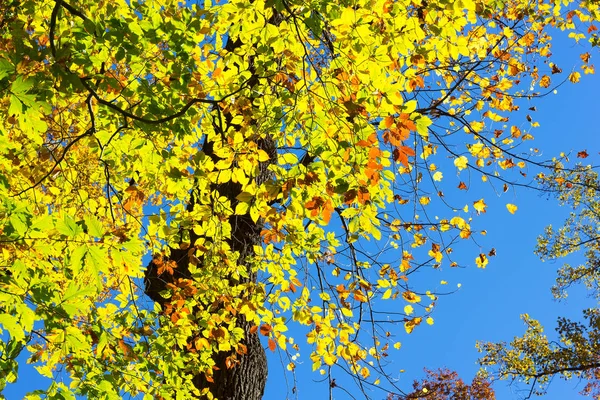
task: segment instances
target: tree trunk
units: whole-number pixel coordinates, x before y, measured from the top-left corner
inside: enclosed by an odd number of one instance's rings
[[[212,382],[202,373],[195,376],[194,383],[199,390],[207,388],[218,400],[261,400],[264,393],[267,375],[267,364],[266,355],[257,332],[251,333],[252,324],[238,315],[237,326],[243,328],[246,334],[244,343],[247,349],[246,354],[236,356],[239,362],[229,369],[226,365],[226,359],[233,354],[229,352],[215,353],[214,360],[218,369],[213,370]],[[231,237],[228,241],[232,251],[240,253],[239,262],[243,264],[245,259],[253,253],[253,246],[260,244],[260,220],[256,223],[247,215],[232,215],[229,219],[231,226]],[[168,284],[187,274],[189,258],[187,249],[171,248],[170,259],[178,263],[174,274],[169,276],[158,276],[156,267],[152,262],[146,270],[145,293],[156,302],[165,305],[168,301],[160,296],[160,292],[166,289]],[[254,178],[258,185],[272,178],[268,170],[268,165],[277,159],[275,144],[270,137],[255,139],[259,149],[268,152],[270,161],[260,163],[258,175]],[[215,184],[210,188],[230,200],[233,210],[238,202],[236,198],[241,192],[241,185],[230,181],[219,185]],[[201,150],[216,163],[219,159],[212,152],[212,142],[206,142]],[[247,84],[250,90],[259,82],[251,59],[249,71],[253,74]],[[224,49],[231,53],[244,44],[238,40],[234,42],[229,39]],[[220,113],[226,123],[223,132],[233,119],[226,109],[220,109]],[[282,19],[281,14],[275,11],[273,16],[267,23],[278,25]],[[256,282],[256,275],[248,271],[251,281]],[[196,238],[191,231],[190,237],[192,247]],[[225,135],[217,125],[214,130]],[[189,206],[193,207],[193,196]],[[247,99],[252,104],[253,98]]]
[[[226,361],[234,352],[220,352],[215,354],[214,359],[216,368],[211,378],[212,382],[206,378],[205,374],[201,373],[194,378],[194,385],[201,390],[209,387],[211,393],[219,400],[261,400],[263,395],[267,376],[267,362],[265,352],[257,332],[251,333],[252,324],[246,321],[243,317],[238,315],[236,325],[245,330],[245,339],[243,343],[247,350],[246,354],[235,356],[239,362],[232,367],[227,366]],[[156,261],[151,262],[146,270],[145,291],[150,298],[165,308],[169,301],[161,296],[160,292],[168,289],[168,284],[176,282],[179,278],[189,279],[189,249],[171,248],[169,260],[160,259],[162,263],[172,260],[178,265],[172,274],[165,273],[159,275]],[[227,240],[232,252],[240,252],[239,262],[243,264],[245,259],[253,253],[253,246],[259,244],[261,227],[260,222],[254,223],[249,215],[233,215],[228,219],[232,229],[231,238]],[[236,198],[241,192],[241,187],[238,183],[229,182],[219,185],[213,185],[212,190],[218,191],[219,195],[227,198],[234,209],[238,202]],[[270,139],[258,141],[259,146],[274,158],[274,146]],[[259,174],[255,179],[260,182],[270,179],[266,162],[261,165]],[[212,153],[212,145],[208,143],[202,147],[205,154],[214,158],[216,163],[217,159]],[[256,274],[248,271],[249,277],[246,281],[256,282]],[[191,231],[190,236],[192,246],[197,238]],[[244,283],[243,277],[241,280],[232,280],[232,284]]]

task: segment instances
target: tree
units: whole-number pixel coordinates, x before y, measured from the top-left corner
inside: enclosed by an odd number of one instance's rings
[[[415,381],[413,384],[414,391],[404,396],[389,396],[388,400],[420,399],[437,400],[495,400],[495,393],[491,386],[491,382],[480,376],[476,376],[472,381],[471,385],[465,384],[455,371],[451,371],[447,369],[441,369],[438,371],[433,371],[425,369],[427,377],[421,381]]]
[[[456,243],[482,232],[471,227],[474,218],[487,209],[483,194],[468,192],[469,205],[449,205],[468,186],[460,177],[448,187],[453,171],[505,186],[528,184],[518,179],[529,166],[545,166],[518,150],[537,123],[511,124],[508,117],[524,102],[548,93],[561,69],[551,60],[551,34],[565,29],[574,41],[597,46],[598,5],[594,2],[446,1],[401,1],[383,0],[343,2],[278,0],[187,3],[176,1],[23,1],[2,2],[0,28],[1,141],[0,278],[0,368],[8,384],[18,379],[18,354],[27,353],[41,375],[54,377],[63,369],[70,385],[57,379],[45,393],[50,397],[80,395],[95,398],[118,398],[128,395],[149,398],[261,398],[267,371],[260,336],[269,350],[288,352],[291,372],[296,366],[290,352],[308,352],[313,368],[326,374],[336,367],[351,374],[366,396],[368,385],[380,385],[392,393],[403,393],[386,371],[390,350],[401,347],[398,336],[434,322],[431,314],[446,281],[419,279],[417,272],[460,266],[451,252]],[[299,343],[287,331],[293,325],[306,327],[307,344]],[[476,249],[475,265],[485,268],[494,251]],[[594,72],[586,51],[578,61],[584,73]],[[567,79],[577,83],[581,73],[572,71]]]
[[[563,317],[559,318],[556,330],[559,341],[552,341],[544,334],[542,324],[527,315],[522,316],[528,328],[524,335],[515,339],[510,343],[481,343],[480,348],[485,354],[479,362],[484,366],[492,366],[494,371],[500,378],[520,380],[530,385],[529,396],[545,394],[553,377],[558,376],[567,379],[577,378],[586,381],[582,394],[600,397],[600,308],[594,307],[583,310],[584,322],[574,321]],[[579,165],[572,169],[566,169],[562,162],[557,161],[555,170],[551,174],[538,176],[538,180],[545,189],[556,195],[562,206],[569,206],[573,210],[563,226],[558,229],[548,226],[544,234],[539,238],[536,252],[544,260],[557,259],[584,250],[585,262],[577,267],[566,263],[559,269],[556,284],[551,290],[556,299],[567,298],[567,289],[577,284],[583,284],[595,299],[599,300],[600,254],[600,183],[597,173],[592,168]],[[577,154],[583,158],[588,157],[585,151]]]

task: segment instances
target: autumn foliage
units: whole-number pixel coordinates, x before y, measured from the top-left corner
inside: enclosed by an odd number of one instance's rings
[[[470,385],[465,383],[456,372],[445,369],[434,371],[425,369],[426,377],[419,381],[415,381],[413,385],[414,391],[406,395],[400,396],[390,396],[388,400],[403,399],[456,400],[495,400],[495,394],[490,381],[480,377],[475,377]]]
[[[264,351],[280,351],[286,369],[292,374],[300,359],[325,376],[342,370],[364,383],[397,393],[386,363],[400,349],[403,338],[433,324],[436,306],[448,289],[454,267],[487,267],[496,250],[478,248],[476,238],[486,232],[477,222],[489,206],[475,182],[490,182],[497,193],[519,184],[532,170],[553,167],[521,152],[534,139],[535,113],[519,114],[563,81],[577,82],[594,71],[590,53],[598,43],[599,4],[593,1],[515,0],[200,1],[149,0],[55,1],[0,1],[0,372],[0,388],[19,381],[19,360],[27,358],[39,374],[54,380],[51,386],[29,396],[108,398],[223,398],[219,383],[250,372],[245,361],[265,362]],[[458,392],[489,391],[487,383],[464,384],[450,372],[431,373],[425,386]],[[582,45],[581,56],[559,67],[551,52],[553,34]],[[233,395],[236,399],[261,397],[267,366],[252,379],[239,379],[253,392]],[[516,213],[519,206],[507,203],[507,213]],[[454,248],[464,242],[460,259]]]

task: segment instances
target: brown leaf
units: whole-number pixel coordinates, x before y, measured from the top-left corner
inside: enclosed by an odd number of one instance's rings
[[[344,203],[347,204],[351,204],[353,201],[357,196],[357,190],[355,189],[351,189],[344,193]]]
[[[552,64],[552,74],[555,74],[563,72],[561,71],[563,70],[556,65],[557,64]]]

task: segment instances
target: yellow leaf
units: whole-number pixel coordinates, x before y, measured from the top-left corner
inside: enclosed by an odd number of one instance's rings
[[[368,368],[366,366],[362,368],[360,372],[361,376],[365,379],[369,377],[370,376],[370,372]]]
[[[522,133],[518,127],[514,126],[512,126],[511,129],[511,136],[514,138],[519,138],[522,134]]]
[[[438,182],[442,180],[443,176],[442,172],[438,171],[433,174],[433,180]]]
[[[511,214],[513,214],[517,211],[518,207],[516,205],[512,204],[508,203],[510,204],[506,204],[506,207]]]
[[[277,342],[280,348],[284,350],[286,350],[287,344],[287,338],[283,335],[279,335],[278,339],[277,337]]]
[[[487,206],[484,201],[484,199],[481,199],[473,203],[473,205],[476,211],[479,213],[483,212],[484,214],[486,211],[485,209]]]
[[[474,121],[470,124],[471,130],[477,133],[481,132],[484,129],[485,125],[483,122],[479,121]]]
[[[572,72],[569,76],[569,80],[573,83],[575,83],[579,82],[581,76],[579,72]]]
[[[539,82],[540,87],[544,88],[548,88],[550,86],[551,82],[551,80],[549,76],[545,75],[540,79],[540,84]]]
[[[384,293],[382,296],[383,301],[384,300],[390,298],[390,297],[392,293],[392,288],[388,288]]]
[[[466,228],[467,224],[463,218],[459,217],[453,217],[450,221],[450,223],[460,229]]]
[[[467,157],[463,156],[460,156],[454,160],[454,165],[460,170],[466,169],[467,167],[468,161]]]
[[[260,149],[258,151],[258,161],[261,162],[265,162],[269,160],[270,158],[268,154],[264,150]]]
[[[405,331],[409,334],[413,331],[415,326],[419,325],[421,323],[422,319],[421,317],[416,317],[418,318],[413,318],[413,319],[404,323]]]
[[[335,364],[337,360],[337,358],[335,355],[327,353],[323,356],[323,360],[327,365],[331,366]]]
[[[415,234],[414,236],[413,234],[414,241],[415,242],[410,245],[413,247],[418,247],[426,243],[427,239],[428,238],[423,235],[419,234]]]
[[[400,270],[401,272],[405,272],[410,269],[410,265],[408,261],[408,260],[403,259],[400,266]]]
[[[377,283],[380,288],[385,288],[390,286],[390,282],[387,280],[383,279],[379,279],[378,281],[377,279]]]
[[[476,258],[476,264],[478,268],[485,268],[487,265],[489,261],[486,255],[482,253],[477,257]]]
[[[406,305],[404,308],[404,313],[407,315],[411,315],[414,311],[414,309],[412,305]]]
[[[238,203],[236,206],[235,210],[235,214],[238,215],[243,215],[247,214],[248,210],[250,206],[248,203]]]
[[[434,321],[432,317],[428,317],[426,320],[426,323],[429,325],[433,325]]]
[[[484,116],[492,120],[492,121],[499,122],[506,121],[507,119],[489,110],[484,113]]]

